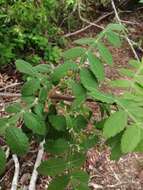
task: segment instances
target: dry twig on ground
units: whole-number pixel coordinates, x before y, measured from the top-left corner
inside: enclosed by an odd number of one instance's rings
[[[20,166],[17,155],[15,154],[12,155],[15,167],[15,170],[12,183],[11,188],[11,190],[17,190],[19,176],[20,168]]]
[[[34,167],[31,178],[29,188],[29,190],[35,190],[36,188],[36,183],[38,175],[37,169],[41,163],[41,161],[43,156],[44,150],[44,146],[43,148],[45,141],[44,139],[40,144],[39,146],[39,150],[37,156]]]

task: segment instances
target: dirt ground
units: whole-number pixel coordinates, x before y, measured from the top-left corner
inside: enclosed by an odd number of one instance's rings
[[[101,150],[101,149],[94,148],[87,153],[87,159],[86,168],[90,175],[90,179],[89,186],[95,190],[99,189],[110,190],[110,189],[117,190],[143,190],[143,154],[130,154],[123,157],[117,162],[110,160],[110,150],[106,147]],[[110,49],[113,54],[114,62],[114,66],[112,67],[105,66],[106,76],[111,79],[116,79],[121,77],[118,72],[118,69],[128,67],[128,61],[133,58],[133,54],[130,48],[125,41],[122,48],[117,49],[110,47]],[[38,145],[36,143],[32,143],[30,152],[26,156],[20,159],[20,165],[21,169],[20,172],[19,185],[20,189],[27,189],[27,185],[29,184],[30,174],[33,169],[33,166],[36,158],[36,154],[38,149]],[[122,20],[131,22],[127,24],[129,31],[129,37],[133,40],[143,39],[143,9],[137,12],[123,13],[121,15]],[[0,74],[0,88],[1,92],[8,92],[17,93],[20,91],[21,83],[19,80],[19,75],[15,73],[10,74],[12,72],[8,70]],[[0,189],[5,190],[9,190],[10,188],[14,170],[13,162],[10,155],[8,159],[7,169],[4,175],[0,179]],[[4,110],[5,106],[12,102],[17,101],[17,98],[9,97],[8,98],[0,96],[0,117],[4,116],[5,114]],[[37,184],[37,190],[45,190],[49,182],[49,178],[39,176]],[[86,36],[92,35],[92,36],[96,35],[97,31],[94,27],[92,27],[85,32],[71,38],[71,40]],[[143,54],[143,52],[138,49],[136,49],[140,58]],[[17,83],[18,84],[9,88],[4,87]],[[108,21],[108,20],[107,20],[99,24],[106,25]],[[112,93],[121,93],[118,89]],[[0,139],[0,144],[3,144],[2,139]],[[109,21],[114,20],[110,16]],[[107,91],[110,89],[106,88],[105,91]],[[43,160],[46,156],[48,155],[44,155]],[[7,147],[4,148],[7,149]]]

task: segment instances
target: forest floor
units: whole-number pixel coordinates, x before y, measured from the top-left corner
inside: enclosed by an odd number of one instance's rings
[[[99,148],[99,149],[95,147],[87,153],[87,159],[86,168],[90,175],[90,179],[91,179],[89,184],[91,188],[95,190],[98,189],[111,190],[109,189],[118,190],[143,190],[143,154],[129,154],[123,157],[117,162],[110,160],[110,151],[107,147]],[[124,42],[122,48],[117,49],[109,47],[113,54],[114,62],[114,66],[109,68],[105,65],[106,76],[111,79],[116,79],[121,77],[118,72],[118,68],[124,68],[128,67],[128,61],[133,58],[133,54],[127,42]],[[20,158],[20,166],[19,187],[26,190],[29,183],[30,176],[34,165],[38,149],[38,145],[34,142],[32,143],[30,152],[24,157]],[[133,40],[143,39],[143,10],[137,12],[123,13],[121,16],[122,20],[130,21],[127,24],[129,32],[129,37]],[[1,92],[12,93],[20,93],[21,83],[19,75],[17,72],[10,69],[7,69],[6,71],[0,74],[0,88]],[[14,165],[10,154],[8,158],[7,168],[5,173],[0,179],[0,189],[5,190],[9,190],[11,185],[12,180],[14,171]],[[6,105],[12,102],[17,101],[16,97],[0,97],[0,117],[4,116],[6,112],[4,112]],[[71,41],[83,37],[88,36],[96,36],[98,30],[94,27],[90,27],[89,29],[71,38]],[[49,182],[50,178],[44,177],[39,176],[37,183],[37,190],[45,190]],[[112,18],[108,18],[110,19],[99,24],[105,26],[109,21],[111,22]],[[94,105],[90,105],[96,116],[96,109]],[[137,50],[140,58],[143,54],[143,52]],[[121,92],[118,88],[112,93],[117,93],[117,94]],[[48,156],[44,155],[43,160]],[[109,91],[108,87],[105,91]]]

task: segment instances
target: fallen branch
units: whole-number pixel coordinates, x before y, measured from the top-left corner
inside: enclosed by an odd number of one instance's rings
[[[19,175],[20,166],[19,163],[18,158],[16,154],[14,154],[12,155],[15,167],[15,170],[13,179],[11,187],[11,190],[17,190]]]
[[[44,150],[43,146],[45,142],[45,140],[44,140],[40,143],[39,147],[39,150],[37,156],[34,167],[31,178],[29,188],[29,190],[36,190],[36,183],[38,175],[37,169],[41,162],[43,156]]]

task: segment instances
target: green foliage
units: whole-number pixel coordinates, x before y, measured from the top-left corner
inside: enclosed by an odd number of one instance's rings
[[[0,147],[0,175],[3,174],[4,170],[5,172],[6,162],[6,158],[5,153]]]
[[[46,129],[45,122],[36,114],[28,112],[25,112],[23,116],[24,122],[27,128],[28,128],[34,132],[32,133],[35,133],[41,135],[45,135],[46,133]]]
[[[125,112],[121,110],[122,111],[118,111],[114,113],[106,120],[104,124],[104,128],[103,133],[106,138],[109,138],[114,136],[122,131],[127,124],[127,116],[126,112]]]
[[[46,161],[43,161],[43,164],[42,162],[39,168],[38,167],[38,172],[43,175],[46,176],[50,176],[48,175],[53,176],[55,176],[62,173],[66,168],[65,160],[60,158],[53,158]]]
[[[52,181],[48,188],[48,190],[57,190],[57,188],[60,190],[65,190],[66,186],[67,187],[70,180],[69,176],[63,175],[64,176],[57,177],[53,180]]]
[[[6,138],[6,142],[9,146],[11,148],[12,152],[18,154],[18,155],[22,155],[26,153],[28,151],[29,143],[28,144],[28,139],[24,133],[23,133],[21,129],[13,127],[9,127],[6,131],[5,138]]]
[[[105,78],[104,73],[104,66],[103,65],[98,58],[97,58],[90,52],[88,52],[88,60],[90,64],[91,70],[95,76],[100,81],[104,80],[104,76]]]
[[[121,146],[123,154],[124,153],[132,152],[137,146],[140,141],[140,135],[141,131],[140,133],[141,129],[137,126],[129,126],[131,127],[127,128],[122,137]]]
[[[0,67],[11,62],[14,62],[16,58],[21,58],[32,63],[34,66],[42,62],[48,62],[57,63],[61,56],[61,49],[58,47],[63,45],[65,40],[61,37],[62,30],[58,26],[62,19],[62,13],[66,18],[66,11],[68,8],[68,4],[61,1],[55,0],[43,0],[39,2],[34,0],[26,1],[19,0],[15,1],[10,1],[6,0],[0,2],[1,9],[0,10]],[[58,11],[59,14],[57,14],[57,9]]]
[[[111,24],[95,38],[80,39],[75,42],[78,46],[66,51],[63,56],[63,62],[57,66],[43,64],[43,65],[34,66],[22,60],[17,60],[16,65],[17,69],[28,77],[22,89],[22,94],[21,101],[8,107],[6,112],[10,113],[9,117],[0,119],[0,135],[4,137],[8,145],[15,154],[22,155],[28,151],[28,137],[33,137],[36,141],[45,140],[44,148],[51,156],[48,160],[44,160],[38,168],[38,172],[42,175],[54,177],[48,189],[64,189],[68,187],[75,189],[89,189],[88,184],[89,176],[82,169],[86,159],[86,154],[89,149],[99,144],[101,139],[105,138],[107,144],[111,149],[111,159],[118,159],[124,154],[135,151],[142,152],[143,134],[142,136],[143,106],[143,87],[142,83],[143,67],[143,61],[130,61],[130,69],[121,69],[121,74],[128,76],[128,81],[126,78],[121,81],[113,81],[108,84],[113,87],[117,86],[125,89],[122,95],[115,95],[102,92],[100,87],[105,80],[104,63],[109,65],[113,64],[112,56],[108,48],[103,45],[105,40],[114,45],[111,36],[114,31],[118,37],[124,28],[122,25],[115,24]],[[87,105],[87,101],[95,101],[99,106],[101,110],[101,119],[97,122],[92,112]],[[24,122],[22,129],[17,128],[17,123],[19,120]],[[93,125],[92,130],[88,131],[88,123]],[[120,40],[114,36],[116,43],[120,44]],[[95,48],[99,55],[94,54]]]

